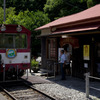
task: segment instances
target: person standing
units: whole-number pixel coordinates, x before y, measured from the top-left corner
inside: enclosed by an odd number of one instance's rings
[[[66,62],[65,66],[67,70],[67,75],[70,75],[71,74],[70,67],[70,53],[66,50],[64,50],[65,55],[66,59],[65,57],[66,61]]]
[[[60,62],[61,74],[61,80],[65,80],[66,78],[65,67],[66,61],[66,57],[64,53],[64,50],[61,50]]]

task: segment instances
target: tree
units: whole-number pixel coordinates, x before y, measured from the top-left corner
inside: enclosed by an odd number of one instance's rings
[[[17,24],[22,25],[28,29],[32,32],[31,39],[31,47],[32,55],[34,55],[41,51],[40,46],[40,41],[36,39],[36,36],[41,34],[39,33],[41,32],[37,32],[33,30],[36,29],[36,28],[41,26],[49,22],[50,21],[47,14],[46,14],[41,11],[34,12],[32,11],[27,10],[23,12],[19,12],[19,14],[18,15],[12,14],[14,15],[10,14],[9,14],[6,20],[6,24]]]
[[[15,13],[15,8],[9,7],[11,8],[7,8],[6,11],[6,18],[10,15],[14,15]],[[3,22],[4,18],[4,12],[3,8],[0,7],[0,24],[1,24],[5,23]]]
[[[37,11],[38,10],[43,11],[44,4],[46,3],[46,0],[6,0],[6,6],[7,8],[11,7],[15,7],[15,9],[17,14],[21,11],[29,10],[30,11]],[[3,7],[3,0],[0,1],[0,6]]]
[[[88,8],[100,3],[100,0],[80,0],[80,2],[84,3],[82,2],[86,2]]]
[[[47,0],[47,1],[44,8],[44,12],[47,13],[48,13],[50,19],[53,20],[60,17],[69,15],[75,13],[76,13],[85,9],[87,8],[82,6],[83,5],[80,1],[79,3],[79,0],[70,0],[70,3],[69,0]]]

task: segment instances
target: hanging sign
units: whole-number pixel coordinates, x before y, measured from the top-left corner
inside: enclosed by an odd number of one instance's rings
[[[90,49],[90,45],[83,45],[83,59],[86,60],[90,60],[90,51],[89,53]]]
[[[6,55],[8,58],[12,58],[16,57],[17,53],[17,50],[15,49],[6,49]]]

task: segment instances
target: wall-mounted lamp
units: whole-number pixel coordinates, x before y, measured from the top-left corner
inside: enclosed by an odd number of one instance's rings
[[[92,37],[92,41],[95,41],[94,37]]]
[[[3,23],[0,29],[1,31],[5,31],[6,29],[6,27]]]
[[[62,38],[67,38],[69,36],[65,35],[62,35]]]
[[[54,27],[50,30],[52,30],[52,32],[56,31],[56,27]]]
[[[19,25],[18,24],[17,31],[20,32],[22,31],[22,27]]]

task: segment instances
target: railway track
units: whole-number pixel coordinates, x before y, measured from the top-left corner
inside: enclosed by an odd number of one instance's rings
[[[8,96],[9,96],[9,100],[56,100],[54,98],[49,96],[50,95],[47,95],[36,89],[27,82],[23,81],[21,82],[16,82],[10,83],[12,82],[3,84],[2,83],[0,87],[3,91],[4,92],[7,94],[7,100],[8,100]]]

